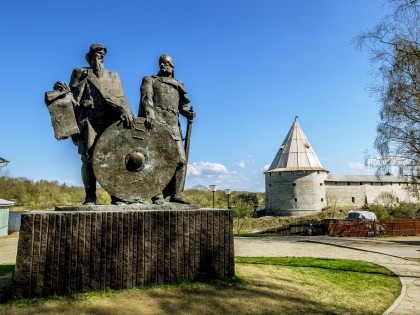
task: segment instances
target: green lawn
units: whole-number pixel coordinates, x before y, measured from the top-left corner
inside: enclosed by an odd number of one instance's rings
[[[201,283],[183,282],[177,285],[155,286],[117,291],[95,292],[64,297],[54,297],[38,299],[12,300],[3,301],[0,305],[0,314],[154,314],[330,314],[350,314],[355,315],[382,314],[400,294],[401,284],[398,277],[386,268],[367,262],[333,259],[285,257],[269,258],[264,257],[252,258],[238,257],[236,261],[236,277],[230,280]],[[13,265],[0,265],[0,277],[11,276]],[[10,285],[2,290],[10,291]]]

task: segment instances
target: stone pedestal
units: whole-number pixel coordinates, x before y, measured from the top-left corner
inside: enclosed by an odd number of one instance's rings
[[[195,280],[224,279],[234,276],[233,219],[233,211],[218,209],[191,209],[187,210],[175,209],[151,209],[135,210],[136,206],[113,206],[95,207],[82,211],[67,211],[79,209],[62,207],[54,211],[33,211],[22,215],[16,265],[14,273],[14,293],[16,297],[44,296],[55,294],[64,295],[73,293],[108,289],[122,289],[136,286],[174,283],[182,279]]]

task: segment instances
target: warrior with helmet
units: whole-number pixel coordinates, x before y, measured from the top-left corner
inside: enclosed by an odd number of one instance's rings
[[[196,114],[191,107],[188,106],[190,100],[182,82],[179,81],[174,78],[174,64],[172,58],[166,53],[159,58],[159,64],[160,70],[157,75],[147,76],[143,78],[140,90],[141,92],[141,98],[139,108],[139,117],[145,117],[145,121],[146,127],[151,128],[155,120],[164,125],[169,131],[173,139],[177,144],[179,155],[179,160],[178,165],[172,178],[168,185],[163,189],[162,193],[152,198],[152,201],[157,204],[162,204],[167,196],[171,197],[168,201],[187,204],[190,203],[181,196],[184,186],[186,174],[186,153],[183,144],[181,131],[179,125],[179,114],[192,121]]]

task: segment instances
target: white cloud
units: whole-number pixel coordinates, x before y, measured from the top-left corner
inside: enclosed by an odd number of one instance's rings
[[[270,164],[267,164],[263,166],[262,171],[264,172],[268,170],[270,166]]]
[[[239,161],[241,162],[237,162],[236,161],[235,166],[237,166],[241,168],[245,168],[246,166],[246,162],[244,161]]]
[[[233,165],[240,168],[244,168],[248,165],[250,165],[254,163],[255,163],[255,159],[253,158],[251,154],[248,154],[247,157],[249,158],[235,163]]]
[[[222,164],[209,162],[200,161],[198,162],[194,162],[188,165],[187,171],[189,176],[215,175],[220,174],[227,174],[229,173],[226,167]]]
[[[199,162],[188,163],[187,174],[187,178],[186,187],[189,188],[199,185],[209,186],[210,185],[217,185],[218,190],[228,189],[247,191],[264,191],[263,175],[259,172],[247,171],[242,168],[235,170],[229,170],[227,167],[220,163],[200,161]]]
[[[365,163],[357,162],[349,162],[348,167],[349,169],[360,170],[366,170],[366,168],[364,164]]]

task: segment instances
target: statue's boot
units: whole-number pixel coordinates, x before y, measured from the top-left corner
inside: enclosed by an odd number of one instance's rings
[[[152,202],[157,205],[161,205],[165,203],[164,197],[162,193],[159,194],[151,198]]]
[[[177,203],[190,205],[191,203],[191,202],[187,200],[182,196],[180,194],[176,194],[176,195],[171,196],[169,200],[169,202],[173,202]]]
[[[115,196],[111,195],[111,204],[114,205],[119,205],[119,206],[123,205],[128,204],[128,203],[119,198]]]
[[[185,170],[184,172],[185,165],[183,165],[177,169],[174,176],[175,181],[174,186],[174,191],[169,200],[169,202],[174,202],[184,204],[191,204],[191,202],[185,199],[181,194],[181,193],[183,189],[185,177]]]
[[[83,204],[86,205],[95,205],[97,200],[96,193],[96,178],[94,174],[92,164],[86,161],[83,161],[82,164],[81,173],[86,195],[85,200]]]

